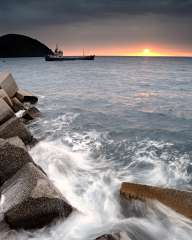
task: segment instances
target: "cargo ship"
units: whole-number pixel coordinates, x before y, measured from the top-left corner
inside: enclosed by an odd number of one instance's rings
[[[57,45],[53,53],[54,54],[50,54],[46,56],[45,55],[45,60],[48,61],[67,61],[82,60],[93,60],[95,59],[95,55],[84,55],[84,50],[83,52],[83,56],[65,56],[63,55],[63,51],[59,50],[58,46]]]

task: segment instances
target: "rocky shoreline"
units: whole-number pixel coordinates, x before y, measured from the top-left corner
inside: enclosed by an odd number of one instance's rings
[[[66,217],[72,212],[72,207],[68,204],[59,191],[50,181],[43,170],[37,165],[36,165],[26,149],[35,143],[35,139],[25,125],[27,121],[32,120],[40,115],[39,110],[33,106],[38,102],[38,98],[31,93],[25,90],[19,89],[12,75],[8,73],[2,73],[0,76],[0,154],[0,182],[1,204],[1,210],[4,215],[4,221],[12,228],[16,229],[20,228],[27,229],[31,229],[40,228],[50,223],[57,218]],[[21,116],[17,118],[16,113],[21,110],[22,112]]]
[[[62,218],[63,219],[69,216],[72,212],[73,208],[66,200],[59,191],[48,178],[43,169],[34,162],[28,151],[29,148],[34,145],[37,141],[33,136],[25,124],[29,121],[33,120],[41,115],[40,111],[34,106],[38,101],[37,97],[31,93],[18,87],[16,82],[10,73],[1,73],[0,76],[0,198],[0,209],[1,211],[0,228],[21,229],[29,230],[32,229],[38,229],[48,225]],[[113,239],[112,235],[106,235],[97,239]]]
[[[2,226],[13,229],[24,229],[28,230],[41,228],[50,224],[60,219],[65,219],[74,211],[75,211],[49,179],[43,169],[34,162],[28,151],[37,141],[25,124],[29,121],[41,116],[40,112],[35,106],[38,101],[38,97],[29,92],[19,88],[11,73],[0,73],[0,212],[2,216],[0,216],[0,232]],[[176,191],[177,190],[157,188],[129,183],[123,183],[121,187],[120,194],[122,198],[130,200],[135,199],[140,200],[144,202],[148,199],[155,199],[172,208],[187,217],[192,218],[192,192]],[[129,239],[126,233],[99,236],[96,240],[110,240]]]

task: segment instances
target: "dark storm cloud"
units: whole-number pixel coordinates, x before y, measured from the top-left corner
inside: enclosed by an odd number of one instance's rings
[[[131,44],[151,43],[169,46],[173,46],[177,49],[183,49],[190,52],[192,48],[192,33],[191,29],[192,21],[192,0],[0,0],[0,35],[6,34],[12,32],[28,35],[37,38],[51,46],[56,42],[64,43],[69,50],[84,45],[97,48],[98,47],[106,48],[110,45],[111,47],[128,46]]]
[[[128,17],[134,14],[139,15],[155,14],[160,15],[172,16],[180,18],[181,17],[188,17],[190,20],[192,17],[192,0],[122,0],[51,0],[0,0],[0,26],[10,24],[24,26],[38,24],[44,24],[71,23],[75,22],[88,21],[93,19],[104,18],[112,18],[126,16]]]

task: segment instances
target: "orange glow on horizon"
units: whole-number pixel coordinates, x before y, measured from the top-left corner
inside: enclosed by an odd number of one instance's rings
[[[97,56],[128,56],[155,57],[161,57],[165,56],[170,57],[192,57],[192,51],[182,50],[180,50],[175,48],[171,48],[162,46],[154,46],[153,44],[149,44],[146,46],[139,45],[134,46],[134,45],[128,47],[124,46],[120,47],[113,46],[107,47],[100,47],[96,46],[94,47],[89,47],[85,50],[85,54],[88,55],[94,54]],[[61,50],[62,48],[64,52],[64,55],[82,55],[82,51],[81,47],[77,46],[71,48],[74,50],[71,50],[68,45],[68,47],[66,50],[64,46],[61,46]]]

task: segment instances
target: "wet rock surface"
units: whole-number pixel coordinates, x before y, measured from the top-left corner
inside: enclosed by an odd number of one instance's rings
[[[0,99],[0,124],[4,123],[5,122],[10,119],[10,118],[14,116],[14,113],[8,104],[1,98]]]
[[[22,228],[25,229],[38,229],[50,224],[52,221],[58,218],[66,217],[70,214],[72,210],[70,206],[60,199],[54,198],[53,199],[49,198],[41,197],[43,198],[33,199],[29,199],[23,202],[23,203],[16,206],[7,212],[5,214],[5,221],[8,223],[11,228],[18,229]]]
[[[4,138],[5,139],[17,136],[22,139],[22,141],[26,144],[30,144],[28,143],[32,142],[33,138],[30,132],[26,127],[23,122],[19,119],[15,117],[13,117],[1,125],[0,126],[0,138]]]
[[[187,217],[188,218],[192,219],[192,192],[190,191],[182,191],[174,189],[164,188],[158,187],[139,184],[123,182],[121,186],[120,192],[121,196],[129,200],[134,199],[136,199],[144,202],[148,199],[157,200],[167,206],[171,208],[177,212]]]
[[[2,98],[11,108],[13,105],[13,104],[7,93],[4,91],[6,90],[0,89],[0,98]]]
[[[0,73],[0,88],[4,90],[10,98],[14,97],[14,96],[16,93],[18,89],[18,87],[13,77],[10,73]]]
[[[39,110],[33,106],[39,100],[36,96],[25,90],[19,89],[12,75],[8,73],[2,73],[0,76],[0,197],[1,207],[0,226],[6,226],[5,221],[11,228],[18,229],[34,229],[46,226],[57,219],[66,217],[72,212],[72,208],[63,197],[61,193],[56,188],[48,178],[46,174],[41,167],[36,164],[28,153],[26,145],[31,145],[36,142],[29,131],[24,124],[25,121],[33,120],[41,115]],[[18,112],[18,111],[23,110],[25,111]]]
[[[5,139],[0,139],[0,185],[1,185],[7,180],[11,177],[23,166],[27,163],[32,161],[32,159],[28,153],[24,145],[21,140],[17,137],[9,140],[10,139],[4,140]]]
[[[34,120],[36,118],[40,117],[41,115],[40,111],[35,107],[30,107],[32,108],[27,109],[24,113],[22,117],[26,122],[29,121]]]
[[[72,208],[66,201],[58,190],[54,186],[44,173],[37,167],[32,163],[28,163],[23,167],[11,178],[1,187],[1,192],[6,200],[4,207],[5,215],[5,220],[11,228],[20,228],[29,229],[40,228],[47,225],[52,221],[58,218],[66,217],[72,212]],[[12,195],[17,195],[13,201],[12,199]]]
[[[16,95],[17,100],[18,98],[20,102],[28,102],[32,104],[36,104],[38,100],[38,98],[34,95],[28,91],[27,90],[19,89],[18,88],[18,92],[17,90],[15,97]]]
[[[23,104],[23,103],[20,102],[18,98],[14,97],[13,99],[12,97],[12,102],[14,111],[17,112],[21,110],[24,110],[25,108]]]

